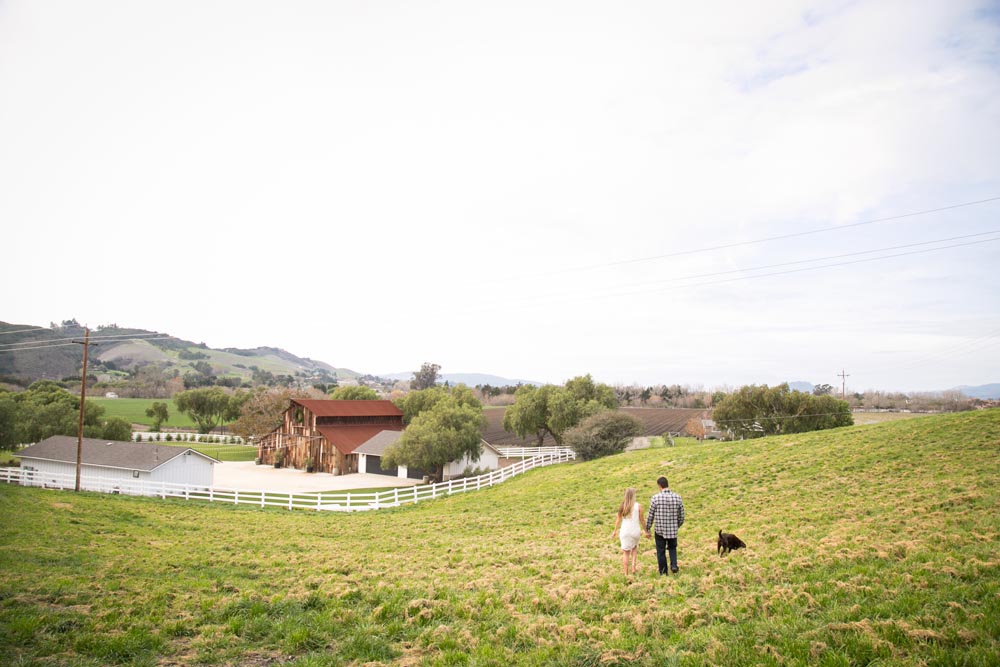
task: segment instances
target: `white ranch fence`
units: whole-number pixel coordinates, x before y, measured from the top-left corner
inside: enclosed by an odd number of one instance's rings
[[[111,479],[87,475],[81,475],[81,489],[106,493],[149,496],[266,507],[335,511],[367,511],[400,506],[490,487],[535,468],[573,460],[576,456],[569,451],[527,458],[514,464],[481,476],[450,480],[436,484],[397,488],[380,492],[279,492],[184,485],[136,479],[132,480]],[[0,482],[22,485],[66,490],[75,488],[75,475],[47,473],[19,468],[0,468]]]
[[[184,443],[219,444],[236,444],[241,445],[246,444],[242,437],[229,434],[202,434],[190,432],[178,432],[174,431],[168,432],[134,431],[131,437],[131,441],[152,442],[166,442],[166,436],[170,435],[172,441]]]
[[[566,454],[574,456],[573,450],[565,447],[550,447],[497,447],[497,451],[504,457],[509,458],[527,458],[539,456],[559,455]]]

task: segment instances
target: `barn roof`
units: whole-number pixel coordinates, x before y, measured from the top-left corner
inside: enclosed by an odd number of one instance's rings
[[[326,400],[304,399],[293,399],[292,402],[306,408],[318,417],[364,417],[387,416],[402,416],[403,412],[390,401],[386,400]]]
[[[317,430],[343,454],[351,454],[360,446],[380,433],[391,429],[387,429],[385,424],[347,424],[343,425],[318,425]]]
[[[85,465],[133,470],[151,471],[188,451],[205,458],[214,463],[219,461],[189,448],[146,443],[128,442],[89,438],[84,438],[82,442],[81,461]],[[77,459],[77,438],[69,436],[53,436],[20,451],[16,455],[22,459],[33,459],[69,463],[75,464]]]

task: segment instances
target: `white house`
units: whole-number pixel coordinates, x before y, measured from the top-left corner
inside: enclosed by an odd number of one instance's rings
[[[400,478],[421,478],[426,474],[422,471],[409,470],[404,466],[393,468],[382,468],[381,458],[387,448],[399,440],[403,432],[386,430],[379,433],[358,447],[354,451],[359,457],[357,472],[398,476]],[[445,480],[460,476],[467,468],[491,471],[500,467],[501,453],[483,439],[482,444],[482,452],[478,461],[472,461],[467,455],[460,460],[449,463],[444,468],[443,476]]]
[[[189,448],[165,446],[160,444],[113,441],[86,438],[82,440],[81,463],[81,490],[104,490],[120,488],[122,493],[152,495],[159,495],[156,484],[163,483],[208,488],[212,486],[215,459]],[[78,438],[66,436],[53,436],[17,453],[23,471],[33,473],[24,484],[38,486],[66,487],[75,485]]]

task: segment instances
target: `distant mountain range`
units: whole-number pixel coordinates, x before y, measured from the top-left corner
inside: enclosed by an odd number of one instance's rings
[[[198,372],[196,366],[209,365],[213,375],[251,380],[255,369],[277,375],[287,375],[304,380],[326,381],[357,378],[365,374],[345,368],[338,368],[324,362],[300,357],[277,347],[260,347],[249,349],[230,348],[216,349],[166,334],[140,329],[111,326],[91,331],[91,349],[89,374],[114,374],[151,364],[168,371],[176,369],[179,373]],[[78,377],[81,370],[81,346],[66,342],[83,339],[84,329],[74,321],[67,321],[58,326],[42,327],[0,321],[0,375],[29,381]],[[540,386],[541,382],[480,373],[442,373],[439,378],[452,384],[510,386],[525,384]],[[965,385],[953,388],[971,398],[1000,400],[1000,382],[975,386]],[[811,393],[815,385],[806,381],[788,382],[790,389]],[[394,380],[410,380],[414,375],[411,371],[383,374],[378,377]]]
[[[333,367],[327,363],[299,357],[282,349],[273,347],[216,349],[162,333],[146,330],[113,326],[90,331],[90,359],[88,374],[113,374],[147,365],[155,365],[168,372],[177,369],[181,375],[209,366],[212,374],[222,377],[237,377],[250,380],[255,370],[303,379],[330,380],[336,378],[356,378],[361,374],[349,369]],[[0,322],[0,333],[5,347],[0,347],[0,374],[30,381],[80,376],[82,355],[80,345],[64,344],[71,339],[83,341],[84,329],[73,320],[59,326],[44,328]]]
[[[447,381],[450,385],[464,384],[470,387],[481,385],[488,385],[496,387],[504,386],[529,385],[540,386],[544,383],[530,380],[511,379],[489,374],[475,373],[443,373],[438,375],[440,383]],[[413,378],[414,372],[396,372],[398,373],[379,374],[378,377],[394,380],[409,380]]]
[[[965,385],[953,388],[949,391],[958,391],[967,397],[972,398],[986,400],[993,400],[1000,399],[1000,383],[989,384],[974,386]],[[814,388],[814,384],[804,381],[787,382],[790,389],[807,393],[811,393]],[[839,396],[839,386],[834,393]]]
[[[993,400],[1000,399],[1000,383],[987,384],[976,386],[959,386],[954,389],[961,392],[966,396],[985,400]]]

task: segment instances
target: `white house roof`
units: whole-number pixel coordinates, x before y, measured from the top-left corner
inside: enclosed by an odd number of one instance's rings
[[[84,465],[133,470],[151,471],[177,457],[189,452],[206,459],[215,464],[218,460],[189,448],[168,446],[158,444],[115,441],[89,438],[84,438],[82,442],[81,460]],[[53,436],[16,453],[19,458],[71,463],[75,464],[77,459],[77,438],[68,436]]]
[[[365,442],[354,450],[355,453],[381,456],[390,445],[395,444],[402,435],[402,431],[395,431],[383,430]]]

